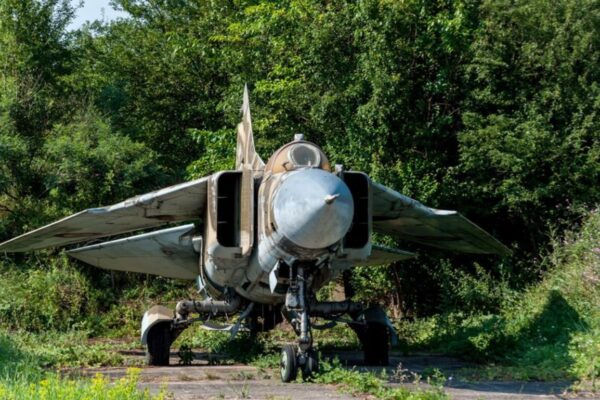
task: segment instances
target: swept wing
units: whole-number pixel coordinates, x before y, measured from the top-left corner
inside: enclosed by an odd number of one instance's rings
[[[58,221],[22,235],[0,244],[0,251],[17,252],[22,252],[50,247],[58,247],[66,245],[143,229],[155,227],[171,222],[192,220],[200,218],[203,214],[206,205],[208,176],[200,179],[183,183],[131,198],[111,206],[87,209]]]
[[[429,208],[417,201],[399,193],[378,183],[372,182],[373,204],[373,231],[388,234],[401,239],[447,250],[470,253],[510,255],[510,250],[485,231],[456,211]]]

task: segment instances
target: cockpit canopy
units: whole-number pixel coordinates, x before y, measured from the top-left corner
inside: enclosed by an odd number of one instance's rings
[[[274,153],[269,160],[265,168],[265,172],[277,173],[291,171],[300,168],[318,168],[331,172],[330,164],[328,159],[319,147],[313,143],[300,139],[289,143],[283,146]]]

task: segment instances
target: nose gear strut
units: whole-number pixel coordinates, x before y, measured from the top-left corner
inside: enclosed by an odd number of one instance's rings
[[[304,266],[298,265],[294,274],[290,278],[290,282],[286,297],[284,309],[284,314],[294,329],[298,337],[296,345],[285,345],[282,350],[281,357],[281,378],[283,382],[289,382],[295,379],[297,375],[298,368],[302,368],[303,379],[308,379],[316,373],[318,368],[318,357],[316,352],[312,348],[313,343],[311,329],[309,314],[309,308],[307,298],[307,287],[306,283],[307,275]]]

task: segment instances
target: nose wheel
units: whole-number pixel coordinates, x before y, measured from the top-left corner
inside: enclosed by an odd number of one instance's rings
[[[309,380],[313,378],[319,371],[319,366],[318,353],[313,349],[309,349],[306,353],[304,357],[304,363],[302,367],[303,377],[304,380]]]
[[[318,373],[319,367],[318,353],[314,349],[310,349],[304,352],[304,354],[299,353],[296,346],[291,344],[287,344],[283,346],[281,353],[280,366],[281,381],[285,383],[293,381],[297,378],[298,370],[301,369],[303,380],[310,380]]]
[[[287,344],[283,346],[281,353],[280,370],[281,378],[282,382],[286,383],[295,380],[297,376],[298,368],[298,363],[295,346]]]

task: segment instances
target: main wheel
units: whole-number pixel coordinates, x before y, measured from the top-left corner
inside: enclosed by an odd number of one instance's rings
[[[280,366],[281,380],[285,383],[295,380],[297,376],[298,367],[295,346],[287,344],[282,347]]]
[[[318,354],[313,348],[307,351],[306,357],[306,361],[302,369],[302,374],[303,380],[309,380],[317,374],[319,370],[319,365]]]
[[[162,322],[155,325],[149,330],[147,340],[147,347],[146,360],[148,365],[159,366],[165,366],[169,365],[170,352],[170,348],[172,340],[172,336],[170,322]]]
[[[369,322],[365,325],[352,324],[350,325],[357,335],[363,349],[364,355],[364,361],[365,365],[384,366],[389,364],[389,334],[387,326],[383,324],[375,322]]]
[[[349,325],[356,333],[363,349],[364,353],[364,364],[369,365],[384,366],[389,364],[389,346],[390,334],[386,325],[376,322],[367,322],[367,324],[350,323]],[[345,270],[343,274],[344,291],[346,299],[350,299],[355,295],[355,291],[352,285],[352,276],[350,270]],[[379,317],[385,317],[385,312],[379,307],[371,307],[365,311],[376,315],[380,313]],[[358,314],[350,315],[356,321],[359,316]]]

